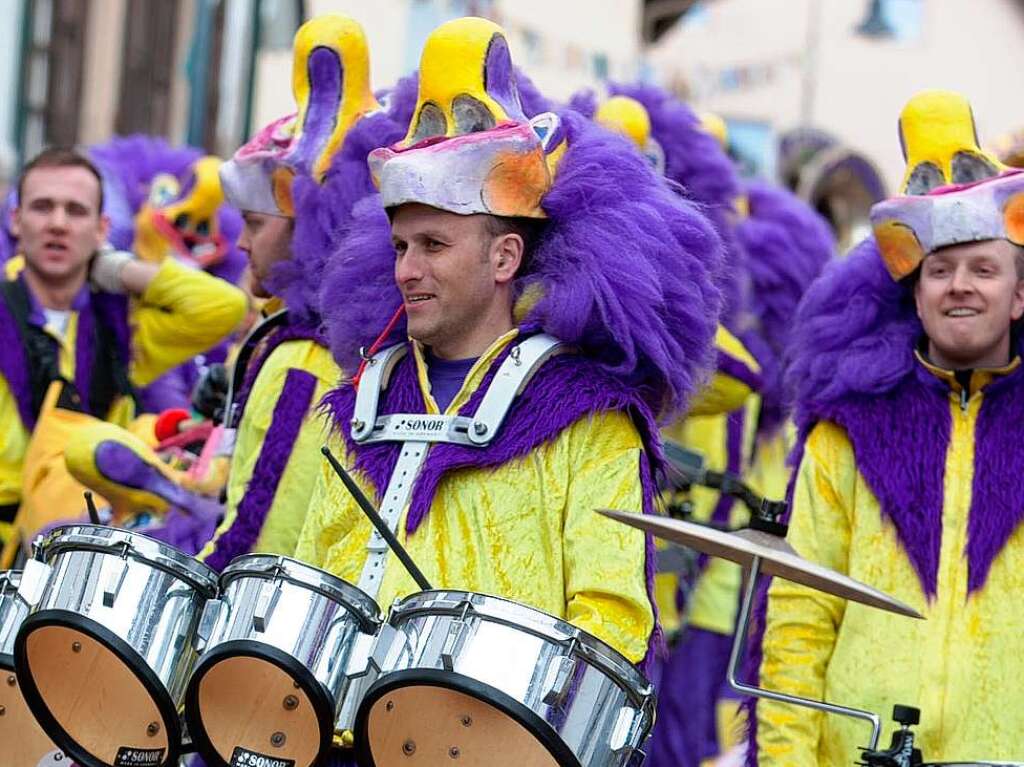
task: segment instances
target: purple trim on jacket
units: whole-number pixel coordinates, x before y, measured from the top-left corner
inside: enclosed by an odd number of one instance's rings
[[[272,419],[244,495],[238,506],[234,523],[217,541],[214,552],[205,560],[208,565],[219,571],[237,556],[250,552],[257,541],[276,494],[280,480],[286,468],[302,426],[311,407],[317,383],[316,377],[308,372],[294,368],[289,370],[274,409]]]

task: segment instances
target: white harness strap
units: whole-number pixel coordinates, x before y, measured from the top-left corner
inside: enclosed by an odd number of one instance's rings
[[[515,398],[545,361],[554,355],[568,350],[567,346],[547,334],[533,335],[513,348],[498,370],[473,417],[396,414],[378,417],[377,410],[381,394],[396,363],[406,353],[407,347],[403,344],[383,351],[369,362],[357,392],[351,434],[355,442],[368,444],[381,441],[401,441],[403,446],[383,497],[380,515],[391,530],[396,531],[402,512],[408,504],[414,484],[425,461],[431,443],[445,442],[484,448],[495,438]],[[374,528],[367,546],[368,555],[357,586],[374,599],[378,594],[389,550],[382,536]]]

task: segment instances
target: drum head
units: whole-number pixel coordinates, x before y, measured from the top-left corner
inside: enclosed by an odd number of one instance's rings
[[[0,741],[3,745],[3,762],[9,767],[48,767],[61,761],[58,757],[61,753],[57,746],[50,740],[29,710],[24,700],[15,672],[6,668],[0,668]]]
[[[27,617],[16,639],[15,654],[25,700],[42,727],[73,760],[85,767],[125,767],[132,764],[164,767],[178,763],[181,735],[179,718],[170,697],[160,681],[129,646],[106,629],[87,618],[59,611],[44,611]]]
[[[388,767],[396,764],[429,767],[439,764],[457,764],[462,767],[580,767],[579,761],[546,722],[513,698],[473,679],[456,673],[418,669],[387,674],[370,687],[359,708],[355,726],[357,758],[361,767]]]
[[[225,766],[242,763],[311,767],[330,749],[334,728],[334,704],[323,685],[293,657],[273,647],[247,639],[220,644],[202,657],[190,681],[186,694],[185,713],[189,731],[197,748],[209,765]]]

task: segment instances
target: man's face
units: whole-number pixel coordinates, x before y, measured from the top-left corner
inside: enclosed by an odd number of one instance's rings
[[[268,298],[272,295],[267,287],[267,281],[275,264],[291,258],[291,244],[293,229],[292,219],[280,216],[243,211],[244,227],[237,246],[248,255],[251,277],[251,291],[257,298]]]
[[[519,262],[518,256],[511,265],[499,242],[489,236],[484,215],[459,215],[418,204],[406,204],[397,209],[392,218],[392,236],[396,252],[395,273],[396,283],[403,296],[410,336],[431,347],[439,356],[452,358],[480,353],[476,336],[511,320],[511,309],[506,286],[511,282]]]
[[[46,282],[57,284],[81,278],[87,271],[90,257],[104,243],[110,223],[99,211],[100,187],[94,175],[83,167],[65,167],[43,167],[32,169],[24,179],[19,205],[12,214],[12,231],[19,241],[19,248],[25,259],[27,270]]]
[[[934,362],[944,367],[959,369],[1002,366],[1009,361],[1010,325],[1024,314],[1024,284],[1018,276],[1017,266],[1018,248],[1006,240],[988,240],[946,247],[927,256],[922,263],[920,276],[915,288],[917,312],[930,342],[929,352]]]

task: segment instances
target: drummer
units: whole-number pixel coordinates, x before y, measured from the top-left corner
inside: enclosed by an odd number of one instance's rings
[[[203,476],[177,478],[188,490],[217,490],[227,472],[224,519],[209,542],[210,530],[195,542],[195,515],[169,513],[164,526],[147,532],[195,553],[219,571],[236,556],[251,552],[293,554],[319,466],[326,429],[314,409],[328,389],[342,377],[326,344],[316,300],[326,246],[347,217],[352,201],[373,191],[364,157],[369,148],[396,140],[404,132],[381,111],[370,89],[368,44],[361,26],[347,16],[329,13],[306,22],[294,36],[293,87],[300,112],[270,122],[220,170],[226,198],[243,212],[244,228],[238,245],[249,257],[252,293],[265,300],[263,336],[243,370],[236,372],[237,434],[225,440],[220,456]],[[112,439],[131,450],[125,459],[154,470],[160,459],[126,434],[96,433],[87,448],[78,450],[73,471],[106,497],[138,497],[136,487],[112,484],[89,470]],[[176,489],[157,482],[150,490],[165,497],[161,487],[171,490],[170,501],[181,498]],[[316,119],[324,113],[338,116],[330,121]]]
[[[885,715],[898,703],[921,707],[918,745],[928,761],[1020,760],[1024,716],[1020,688],[1024,665],[1020,649],[1018,596],[1024,588],[1024,462],[1019,425],[1024,417],[1024,373],[1021,369],[1019,323],[1024,311],[1024,174],[1007,171],[978,148],[970,105],[956,93],[930,90],[913,97],[901,113],[900,128],[907,164],[902,196],[877,204],[871,213],[874,234],[842,261],[831,264],[807,295],[795,324],[793,375],[798,394],[799,466],[793,492],[789,539],[799,554],[886,591],[924,614],[926,621],[909,621],[775,579],[769,590],[765,635],[755,660],[762,687],[852,705]],[[868,736],[862,723],[760,700],[756,705],[750,763],[791,767],[853,764]]]
[[[514,400],[493,441],[485,447],[433,444],[396,522],[398,535],[433,585],[505,596],[567,619],[638,663],[651,657],[657,623],[650,592],[653,561],[644,535],[616,526],[593,512],[600,507],[653,510],[653,468],[659,461],[655,418],[684,408],[699,368],[707,364],[720,301],[709,275],[720,258],[720,244],[708,220],[672,191],[631,147],[572,112],[524,118],[503,29],[484,19],[464,18],[445,23],[431,34],[422,54],[418,103],[405,140],[370,155],[381,194],[358,205],[355,223],[325,275],[324,308],[335,358],[346,371],[359,364],[361,346],[369,353],[398,344],[409,351],[397,362],[379,402],[378,413],[473,414],[504,361],[512,371],[521,359],[524,340],[543,330],[574,347],[544,362]],[[326,465],[297,548],[297,555],[354,583],[368,583],[370,524]],[[385,503],[401,442],[360,445],[354,439],[355,394],[365,388],[377,362],[327,396],[343,456],[370,497]],[[383,606],[417,589],[397,559],[389,554],[373,594]]]
[[[103,192],[100,174],[90,160],[70,148],[49,148],[27,163],[19,182],[19,204],[11,218],[25,266],[17,277],[4,281],[0,303],[0,326],[4,333],[0,363],[0,408],[5,426],[0,437],[0,518],[8,525],[19,515],[3,560],[10,563],[20,537],[29,536],[71,501],[78,507],[81,495],[64,491],[73,482],[54,482],[55,472],[63,472],[64,424],[53,413],[73,411],[127,426],[134,416],[133,395],[166,371],[208,349],[232,331],[245,314],[245,294],[228,283],[168,259],[158,265],[142,263],[128,253],[103,248],[110,224],[103,210]],[[128,326],[128,303],[133,304],[134,321]]]

